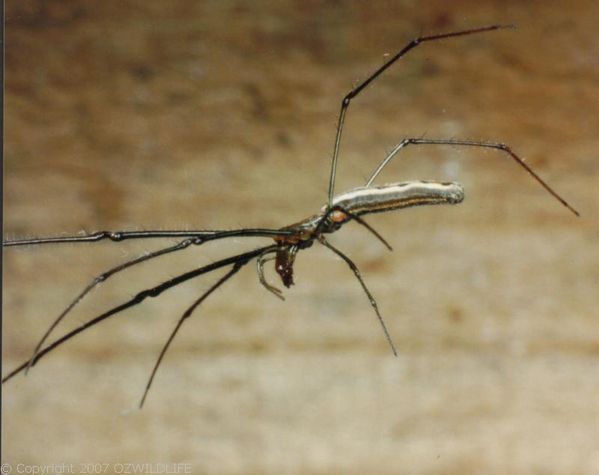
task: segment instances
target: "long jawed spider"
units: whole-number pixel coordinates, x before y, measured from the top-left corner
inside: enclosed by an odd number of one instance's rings
[[[102,231],[84,235],[10,240],[3,241],[4,247],[49,244],[94,242],[105,240],[120,242],[133,239],[180,238],[179,242],[119,264],[94,278],[73,300],[51,324],[36,346],[30,358],[3,377],[2,384],[22,372],[26,373],[51,351],[90,327],[143,302],[147,297],[156,297],[179,284],[220,269],[228,270],[189,306],[179,319],[164,345],[149,377],[140,402],[142,407],[164,356],[185,321],[205,299],[252,261],[256,261],[259,281],[269,291],[279,298],[283,298],[281,290],[266,281],[263,264],[272,260],[284,286],[289,288],[293,283],[293,266],[297,253],[312,246],[317,241],[342,259],[355,275],[375,312],[393,354],[397,356],[397,351],[373,296],[364,281],[358,268],[350,258],[326,239],[325,235],[338,231],[346,222],[355,221],[366,228],[391,251],[391,246],[369,225],[364,221],[363,216],[372,213],[380,213],[415,206],[439,204],[458,204],[464,199],[463,188],[457,183],[446,183],[415,181],[374,186],[373,182],[390,161],[404,148],[410,145],[437,145],[496,149],[512,159],[548,192],[578,217],[578,212],[533,171],[510,147],[502,143],[449,139],[405,138],[381,161],[363,187],[356,188],[339,195],[334,194],[335,177],[345,116],[351,101],[392,65],[410,51],[423,43],[510,28],[512,25],[492,25],[483,27],[435,35],[419,37],[411,41],[342,98],[335,139],[328,188],[328,201],[318,213],[294,224],[277,229],[248,228],[235,230],[127,231]],[[48,338],[58,325],[91,290],[115,274],[141,263],[194,246],[230,237],[261,237],[274,239],[274,243],[220,260],[184,273],[138,293],[133,298],[110,309],[47,344]]]

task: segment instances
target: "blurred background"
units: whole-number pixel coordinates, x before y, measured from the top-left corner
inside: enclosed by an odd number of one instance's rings
[[[193,473],[246,474],[404,473],[419,474],[532,474],[599,473],[599,262],[597,204],[599,193],[599,6],[592,0],[554,1],[168,1],[6,1],[6,58],[4,238],[71,234],[106,229],[228,229],[242,227],[282,227],[314,213],[324,204],[338,109],[345,93],[415,36],[510,22],[518,28],[420,45],[351,103],[343,138],[336,191],[360,186],[389,149],[404,137],[457,138],[506,142],[583,214],[576,219],[501,152],[443,147],[411,147],[386,169],[379,183],[416,179],[461,181],[467,193],[461,206],[418,208],[373,217],[368,221],[395,246],[390,254],[362,228],[351,223],[330,239],[356,261],[376,298],[401,355],[394,359],[366,297],[345,264],[320,245],[299,254],[295,282],[283,303],[260,286],[252,264],[209,298],[186,324],[165,358],[142,412],[136,409],[155,359],[180,314],[219,277],[215,274],[186,284],[85,332],[3,387],[3,462],[35,464],[78,463],[190,463]],[[3,375],[27,358],[46,328],[94,276],[126,259],[170,244],[171,240],[30,247],[4,250]],[[64,332],[144,289],[185,271],[266,243],[260,239],[231,239],[164,257],[110,279],[79,306],[56,332]],[[267,279],[279,285],[270,265]]]

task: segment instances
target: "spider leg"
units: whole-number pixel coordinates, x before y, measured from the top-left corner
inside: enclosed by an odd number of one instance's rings
[[[354,220],[364,227],[376,237],[389,251],[393,250],[392,246],[388,243],[386,239],[371,226],[362,218],[354,213],[347,210],[341,206],[333,206],[327,210],[320,220],[313,234],[317,236],[321,235],[330,217],[334,212],[339,211],[343,213],[348,216],[348,220]]]
[[[211,294],[239,271],[242,267],[248,263],[251,258],[244,258],[244,259],[237,261],[230,270],[197,299],[181,316],[172,332],[164,345],[154,366],[147,383],[142,397],[140,401],[139,408],[142,408],[158,369],[170,345],[186,319],[190,317],[196,308]]]
[[[226,230],[156,230],[134,231],[100,231],[92,233],[75,236],[61,236],[34,238],[11,240],[4,240],[2,244],[5,247],[46,244],[69,243],[94,242],[105,240],[109,240],[115,242],[134,239],[167,238],[197,238],[196,244],[202,244],[209,241],[232,237],[268,237],[272,238],[293,235],[292,231],[284,230],[255,228],[244,228],[246,229]]]
[[[266,280],[264,272],[264,264],[269,261],[273,260],[277,257],[271,255],[267,257],[266,252],[257,258],[257,272],[260,282],[265,288],[271,292],[277,297],[284,301],[285,297],[282,295],[282,291],[278,288],[268,283]]]
[[[372,183],[385,167],[397,154],[401,149],[410,145],[444,145],[470,147],[486,148],[495,149],[504,152],[523,168],[548,192],[575,215],[580,216],[579,212],[575,209],[540,177],[530,166],[507,145],[503,143],[499,143],[480,141],[445,139],[408,138],[401,141],[380,163],[366,183],[365,187],[369,187]]]
[[[270,245],[223,259],[179,275],[160,284],[154,287],[143,290],[129,300],[101,314],[76,328],[39,350],[36,356],[31,360],[26,361],[12,371],[2,379],[2,383],[4,383],[25,369],[36,364],[43,357],[54,349],[88,328],[93,326],[108,318],[140,303],[149,297],[157,297],[165,291],[191,279],[229,265],[248,262],[252,259],[257,257],[267,251],[276,249],[276,245]]]
[[[360,283],[369,300],[370,304],[374,310],[378,318],[388,342],[394,355],[399,356],[380,312],[376,301],[366,285],[356,264],[347,256],[341,251],[328,242],[323,236],[319,236],[318,239],[320,243],[331,250],[345,261],[352,271]]]
[[[142,255],[126,262],[120,264],[97,276],[82,291],[63,311],[53,322],[46,331],[36,346],[25,371],[26,375],[39,351],[51,333],[56,327],[76,305],[84,299],[86,295],[90,292],[99,284],[105,281],[113,275],[126,269],[133,266],[160,256],[184,249],[193,244],[198,242],[198,238],[189,238],[180,242],[175,245]]]
[[[353,99],[393,64],[415,47],[426,42],[474,34],[507,28],[513,28],[513,25],[492,25],[484,27],[442,34],[427,36],[421,36],[411,41],[363,81],[351,90],[342,100],[334,146],[329,180],[328,201],[328,206],[331,207],[333,199],[336,170],[343,127],[346,113],[352,99]]]

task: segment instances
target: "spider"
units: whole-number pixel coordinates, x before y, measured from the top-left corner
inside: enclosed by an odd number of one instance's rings
[[[373,182],[392,159],[404,148],[411,145],[439,145],[495,149],[512,159],[543,187],[574,214],[579,216],[578,212],[544,181],[505,143],[449,139],[405,138],[383,159],[363,186],[338,195],[334,193],[336,171],[345,117],[351,101],[363,91],[385,71],[411,50],[424,43],[513,27],[509,25],[491,25],[478,28],[420,37],[412,40],[342,98],[335,138],[329,180],[327,203],[315,214],[299,222],[277,229],[248,228],[233,230],[123,231],[101,231],[85,235],[9,240],[3,241],[3,246],[17,246],[62,243],[76,243],[109,240],[119,242],[130,239],[180,238],[179,242],[124,262],[98,275],[74,298],[44,333],[29,359],[10,372],[2,380],[3,384],[21,372],[25,373],[41,359],[56,348],[85,330],[142,302],[149,297],[157,297],[166,291],[196,277],[221,269],[228,270],[190,305],[180,317],[161,350],[147,382],[139,406],[143,406],[158,369],[167,351],[183,324],[208,297],[249,263],[255,260],[258,278],[261,284],[278,298],[284,299],[282,291],[267,281],[264,272],[264,264],[272,260],[283,285],[288,288],[293,284],[293,265],[298,252],[308,248],[317,242],[333,252],[345,262],[358,280],[376,315],[393,354],[397,356],[397,351],[374,298],[355,263],[344,253],[328,241],[325,235],[338,231],[346,222],[355,221],[367,229],[391,251],[391,246],[362,217],[367,214],[385,212],[414,206],[440,204],[458,204],[465,198],[461,184],[417,181],[374,186]],[[194,246],[231,237],[260,237],[273,239],[274,243],[222,259],[184,273],[139,292],[132,298],[111,308],[46,345],[46,342],[56,327],[92,289],[112,276],[138,264]]]

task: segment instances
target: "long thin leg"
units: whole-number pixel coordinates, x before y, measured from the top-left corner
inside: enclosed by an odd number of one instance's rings
[[[276,245],[270,245],[220,260],[210,264],[179,275],[156,286],[142,291],[129,300],[101,314],[69,332],[46,346],[40,350],[30,364],[30,360],[26,361],[12,371],[2,379],[2,383],[4,383],[25,369],[36,364],[43,357],[54,349],[88,328],[93,326],[108,318],[140,303],[149,297],[157,297],[165,291],[191,279],[229,265],[244,262],[248,262],[266,251],[276,249]]]
[[[328,207],[332,205],[337,164],[343,126],[346,112],[352,99],[355,97],[394,63],[411,50],[421,44],[426,42],[474,34],[507,28],[513,28],[513,25],[492,25],[484,27],[442,34],[427,36],[422,36],[413,40],[381,66],[365,80],[351,90],[342,100],[334,146],[329,183]]]
[[[340,206],[334,206],[329,208],[321,218],[313,234],[317,236],[321,234],[327,225],[332,215],[336,212],[341,212],[348,218],[344,222],[348,220],[354,220],[364,227],[380,241],[389,251],[393,250],[392,246],[384,239],[380,233],[379,233],[362,218],[356,214],[352,213]]]
[[[4,240],[2,244],[5,247],[46,244],[67,243],[94,242],[104,240],[108,240],[116,242],[133,239],[158,238],[189,238],[194,237],[200,240],[194,244],[201,244],[209,241],[231,237],[269,237],[271,238],[294,235],[293,231],[274,229],[252,228],[247,229],[227,230],[158,230],[136,231],[100,231],[89,234],[77,236],[61,236],[11,240]]]
[[[379,311],[377,303],[375,299],[369,290],[364,281],[359,270],[353,261],[341,251],[329,243],[324,237],[320,236],[318,239],[322,244],[331,250],[345,261],[352,271],[360,283],[369,300],[370,304],[374,310],[383,329],[384,333],[394,355],[398,356],[395,346],[385,324],[382,316]]]
[[[278,288],[268,283],[265,277],[264,270],[264,264],[269,261],[273,260],[277,257],[270,255],[263,254],[258,257],[257,261],[257,272],[260,282],[265,288],[271,292],[277,297],[284,301],[285,297],[282,295],[282,291]]]
[[[165,248],[140,256],[136,258],[120,264],[101,274],[95,277],[83,290],[63,311],[53,322],[42,337],[36,346],[31,357],[30,362],[25,372],[27,374],[30,367],[37,354],[51,333],[56,327],[77,304],[83,300],[85,296],[99,284],[104,282],[113,275],[126,269],[133,266],[160,256],[184,249],[194,243],[199,242],[199,238],[190,238],[182,241],[173,246]]]
[[[366,187],[370,186],[383,169],[396,155],[401,149],[409,145],[447,145],[486,148],[496,149],[504,152],[522,167],[547,191],[569,210],[577,216],[580,216],[579,212],[575,209],[532,170],[532,168],[507,145],[503,143],[465,140],[441,139],[407,138],[401,141],[385,158],[375,170],[366,183]]]
[[[248,259],[235,263],[231,269],[196,300],[183,314],[178,321],[175,327],[164,345],[154,366],[147,383],[139,405],[140,410],[142,408],[157,371],[169,347],[185,320],[190,317],[194,311],[207,297],[239,271],[244,265],[248,263]]]

